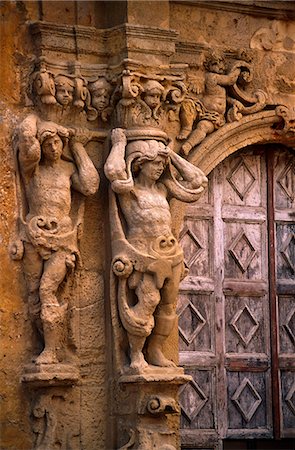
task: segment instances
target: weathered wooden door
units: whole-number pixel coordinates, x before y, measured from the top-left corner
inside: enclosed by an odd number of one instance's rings
[[[182,284],[179,302],[180,362],[194,379],[181,392],[183,448],[220,448],[222,439],[295,437],[295,152],[282,147],[261,146],[249,148],[228,158],[211,173],[207,193],[195,204],[188,207],[181,239],[190,273]]]

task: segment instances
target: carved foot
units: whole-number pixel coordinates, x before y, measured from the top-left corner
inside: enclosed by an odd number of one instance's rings
[[[190,134],[191,130],[184,129],[184,131],[183,129],[177,137],[178,140],[183,140],[187,139]]]
[[[143,355],[142,352],[136,352],[131,355],[131,362],[130,367],[133,369],[141,370],[145,369],[148,365],[148,364],[145,360]]]
[[[156,366],[165,367],[177,367],[175,363],[172,361],[166,358],[162,352],[159,348],[151,348],[147,350],[148,359],[147,357],[149,364],[151,364]]]
[[[187,156],[191,150],[192,149],[192,145],[188,142],[184,143],[181,149],[182,149],[183,154]]]
[[[54,351],[52,350],[46,350],[46,349],[35,359],[35,363],[38,364],[55,364],[59,362]]]

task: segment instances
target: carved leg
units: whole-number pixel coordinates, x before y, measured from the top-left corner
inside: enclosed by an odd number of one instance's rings
[[[43,337],[43,329],[42,322],[40,316],[41,310],[41,306],[39,296],[39,291],[40,279],[42,275],[43,267],[43,260],[35,249],[34,246],[28,243],[24,244],[25,251],[23,259],[23,269],[25,276],[26,283],[28,294],[27,298],[30,318],[37,330],[41,337]]]
[[[130,366],[131,368],[141,370],[148,366],[148,364],[145,360],[142,352],[146,337],[142,337],[131,335],[128,332],[128,336],[130,348],[130,357],[131,361]]]
[[[56,348],[58,344],[60,335],[59,328],[61,322],[64,316],[67,305],[60,305],[56,297],[56,293],[60,285],[64,279],[67,271],[66,260],[66,253],[58,252],[51,256],[49,260],[44,265],[44,272],[41,279],[40,285],[41,317],[43,323],[44,337],[44,342],[45,346],[43,351],[36,360],[36,363],[41,364],[50,364],[58,362],[56,354]]]
[[[129,330],[128,334],[130,349],[130,356],[131,362],[130,367],[138,369],[144,369],[148,364],[145,360],[142,352],[147,336],[149,335],[154,324],[153,314],[157,305],[160,303],[160,295],[159,291],[155,286],[154,278],[152,274],[145,273],[139,283],[135,291],[139,302],[132,308],[132,311],[137,320],[142,320],[142,335],[134,334]]]
[[[188,140],[183,144],[182,148],[182,152],[186,155],[188,155],[192,148],[193,148],[201,142],[203,141],[203,140],[206,136],[214,131],[214,126],[212,122],[205,120],[201,120],[197,125],[196,129],[192,131],[192,132]]]
[[[190,134],[191,133],[194,121],[196,118],[196,113],[195,109],[194,102],[190,100],[186,101],[184,101],[181,107],[180,114],[181,129],[179,134],[177,137],[178,140],[182,140],[187,139]]]
[[[148,341],[147,352],[147,361],[151,364],[163,367],[173,367],[175,366],[174,362],[166,358],[163,353],[163,345],[164,343],[171,333],[174,327],[176,318],[175,310],[177,299],[179,284],[182,273],[183,266],[180,264],[174,268],[172,278],[166,281],[161,291],[162,299],[155,316],[155,327]]]
[[[149,339],[147,349],[147,359],[149,363],[157,366],[166,367],[175,367],[175,363],[164,356],[163,351],[163,345],[166,340],[172,331],[175,323],[176,314],[165,315],[162,311],[155,317],[155,321],[156,325]]]

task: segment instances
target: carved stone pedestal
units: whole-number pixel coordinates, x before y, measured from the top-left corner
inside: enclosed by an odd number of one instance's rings
[[[77,368],[72,364],[32,364],[25,366],[21,381],[26,393],[30,399],[30,418],[33,435],[33,450],[46,450],[58,448],[70,448],[73,450],[80,450],[80,390],[76,386],[79,379],[79,373]]]
[[[119,415],[117,431],[118,433],[118,448],[122,449],[153,450],[151,449],[164,450],[174,450],[180,448],[179,437],[177,432],[180,409],[177,399],[179,387],[192,379],[190,376],[184,375],[183,368],[167,368],[152,366],[148,366],[145,370],[138,374],[131,370],[127,372],[118,379],[118,407]]]
[[[30,387],[62,386],[66,386],[75,384],[79,378],[79,372],[77,368],[73,365],[69,364],[58,364],[29,364],[24,367],[24,372],[20,380],[25,383],[30,383]]]

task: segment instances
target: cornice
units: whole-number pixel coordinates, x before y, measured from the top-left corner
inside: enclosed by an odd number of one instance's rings
[[[171,3],[179,4],[183,5],[184,4],[212,10],[217,10],[257,16],[261,16],[269,18],[287,20],[291,20],[295,18],[295,3],[292,1],[265,1],[245,0],[241,1],[223,0],[207,1],[209,0],[170,0]]]
[[[118,26],[106,29],[99,29],[77,25],[64,25],[41,21],[28,23],[34,40],[37,56],[46,56],[46,52],[58,52],[64,54],[85,55],[91,55],[106,58],[115,57],[115,64],[120,58],[126,58],[130,54],[132,58],[135,54],[155,55],[158,61],[161,65],[161,56],[166,58],[162,63],[167,63],[167,57],[171,56],[175,51],[175,45],[178,35],[176,31],[147,26],[135,25],[126,23]]]
[[[77,25],[63,25],[42,21],[36,22],[29,22],[30,31],[34,39],[34,43],[39,57],[44,51],[79,54],[99,55],[108,56],[108,53],[105,48],[105,41],[104,30],[99,30],[93,27],[88,27]]]

